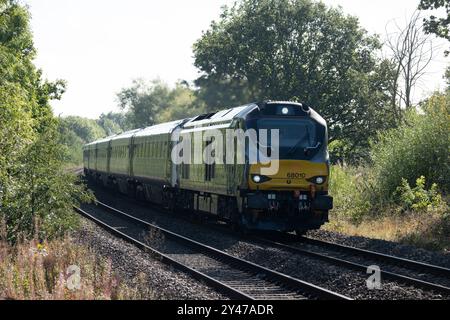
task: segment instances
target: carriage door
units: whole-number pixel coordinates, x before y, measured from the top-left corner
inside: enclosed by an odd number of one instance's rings
[[[178,129],[176,129],[170,133],[171,137],[169,141],[168,161],[170,168],[170,179],[171,185],[172,187],[179,186],[180,181],[178,177],[178,173],[180,172],[180,165],[175,164],[172,160],[172,151],[175,145],[180,142],[180,138],[179,136],[177,140],[176,137],[176,132],[174,132]]]
[[[107,150],[107,168],[106,166],[107,173],[110,173],[111,154],[112,152],[112,147],[111,145],[112,141],[111,139],[108,143]]]

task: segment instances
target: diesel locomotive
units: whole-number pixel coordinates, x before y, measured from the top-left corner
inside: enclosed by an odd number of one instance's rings
[[[87,178],[108,187],[113,188],[124,194],[158,204],[172,211],[207,213],[232,225],[246,229],[294,232],[300,235],[309,230],[319,228],[328,221],[328,212],[333,208],[333,198],[328,195],[329,173],[328,137],[326,121],[309,106],[297,102],[266,101],[201,115],[191,118],[156,125],[123,133],[90,143],[83,147],[84,171]],[[235,161],[216,161],[205,163],[192,160],[214,141],[223,139],[221,146],[230,146],[227,131],[249,132],[252,128],[257,135],[234,136],[231,148],[226,148],[220,157],[233,159]],[[264,174],[270,163],[252,161],[251,145],[257,146],[256,160],[262,152],[267,159],[276,153],[276,171]],[[174,161],[174,153],[183,158],[193,161]],[[173,150],[182,143],[185,147],[180,154]],[[271,139],[274,129],[279,134],[275,144]],[[187,138],[200,135],[200,148],[198,139]],[[263,139],[261,132],[267,133],[267,137]],[[218,151],[211,154],[217,159]],[[218,138],[216,133],[223,133]],[[231,151],[233,156],[227,157]]]

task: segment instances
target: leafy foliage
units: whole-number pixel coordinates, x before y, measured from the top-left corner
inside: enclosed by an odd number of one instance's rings
[[[77,181],[76,177],[62,170],[64,155],[63,149],[59,142],[57,127],[57,121],[54,117],[48,102],[52,99],[59,98],[64,91],[65,85],[64,81],[48,82],[42,80],[41,73],[33,64],[35,53],[28,24],[29,14],[25,7],[13,0],[0,0],[0,204],[0,221],[6,225],[6,238],[14,243],[19,237],[29,238],[37,232],[36,226],[40,225],[40,237],[52,237],[74,226],[76,218],[71,214],[72,206],[82,200],[87,200],[91,197]]]
[[[358,223],[367,216],[372,208],[371,193],[367,191],[370,189],[366,183],[367,179],[367,174],[370,169],[362,167],[358,168],[340,164],[331,167],[330,186],[330,193],[334,199],[333,220],[342,219],[350,220],[355,223]]]
[[[122,113],[110,112],[106,114],[101,114],[98,120],[96,120],[97,124],[102,127],[106,134],[108,136],[119,133],[131,129],[131,128],[127,122],[126,116]]]
[[[424,211],[431,210],[444,204],[441,196],[438,191],[438,185],[434,183],[428,191],[425,187],[426,181],[424,176],[422,176],[416,180],[416,185],[413,189],[411,187],[406,179],[402,179],[401,185],[397,188],[396,193],[397,199],[402,206],[405,210]]]
[[[423,176],[427,177],[429,183],[436,183],[447,193],[450,189],[450,170],[449,161],[450,139],[450,94],[436,94],[423,105],[423,112],[412,111],[407,115],[406,124],[392,130],[380,133],[379,140],[373,144],[371,155],[374,169],[375,185],[383,199],[389,199],[401,183],[403,178],[411,184],[415,182],[418,177]]]
[[[85,144],[96,140],[102,138],[123,132],[129,128],[124,114],[111,112],[107,114],[103,114],[96,120],[74,116],[70,116],[59,119],[59,129],[61,142],[66,149],[66,158],[65,160],[66,166],[80,166],[82,163],[82,148]]]
[[[341,140],[349,146],[346,156],[356,158],[363,155],[362,147],[368,147],[368,137],[375,137],[376,131],[394,126],[394,116],[389,104],[393,74],[392,63],[376,58],[382,47],[377,37],[368,35],[359,25],[357,18],[345,15],[340,9],[328,8],[323,3],[306,0],[243,0],[231,8],[225,8],[219,21],[213,22],[209,30],[194,44],[195,64],[203,74],[196,82],[199,87],[199,97],[212,109],[267,99],[278,100],[297,100],[311,105],[329,121],[331,141]]]
[[[371,146],[372,163],[362,167],[339,165],[332,166],[331,170],[330,191],[334,198],[335,208],[331,213],[331,221],[327,229],[352,234],[379,238],[412,244],[426,248],[440,250],[449,248],[450,212],[448,203],[449,179],[449,160],[448,151],[450,147],[449,97],[448,93],[437,93],[421,105],[421,110],[412,110],[406,114],[406,122],[396,129],[381,133],[378,141]]]
[[[424,25],[425,29],[428,33],[432,33],[439,37],[450,40],[450,34],[449,30],[450,20],[450,0],[421,0],[419,7],[419,9],[424,10],[432,10],[445,9],[446,16],[440,17],[435,16],[434,14],[424,21]]]
[[[131,87],[123,89],[118,95],[119,104],[122,109],[126,111],[125,115],[128,126],[132,128],[141,128],[153,125],[157,123],[181,119],[195,115],[201,114],[204,110],[203,106],[196,98],[193,91],[187,86],[179,82],[173,90],[166,84],[159,80],[154,80],[148,84],[141,80],[135,80]]]

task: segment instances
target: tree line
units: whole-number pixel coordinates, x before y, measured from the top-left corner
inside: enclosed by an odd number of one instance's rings
[[[180,82],[172,89],[158,79],[148,83],[138,79],[118,94],[119,105],[124,112],[128,128],[136,128],[248,103],[267,99],[276,100],[293,100],[309,104],[328,120],[330,131],[330,143],[333,161],[361,162],[368,159],[369,143],[375,139],[378,132],[397,127],[403,123],[406,111],[417,106],[413,99],[413,91],[424,75],[429,64],[437,54],[430,32],[445,37],[446,20],[433,17],[424,21],[420,11],[416,11],[406,23],[392,22],[391,30],[382,39],[377,35],[371,35],[362,28],[357,18],[346,14],[340,8],[331,8],[320,2],[308,0],[243,0],[224,8],[218,20],[212,22],[210,28],[193,44],[194,62],[201,75],[192,83]],[[423,1],[419,4],[422,10],[436,8],[444,4],[448,9],[448,1]],[[389,56],[383,55],[383,48],[389,52]]]
[[[76,177],[64,171],[64,149],[60,141],[58,118],[54,117],[49,102],[53,99],[60,99],[65,89],[65,81],[48,82],[42,78],[42,72],[32,64],[36,54],[29,25],[30,16],[27,9],[14,0],[0,0],[0,238],[15,242],[23,238],[28,238],[38,233],[41,238],[57,235],[72,227],[77,216],[72,213],[72,206],[82,200],[87,200],[90,196],[77,181]]]

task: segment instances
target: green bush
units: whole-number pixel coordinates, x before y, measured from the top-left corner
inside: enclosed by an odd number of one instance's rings
[[[423,112],[410,111],[406,116],[406,123],[398,128],[379,134],[379,141],[372,145],[371,158],[373,162],[373,171],[376,190],[382,200],[390,200],[397,188],[404,178],[409,184],[413,184],[418,177],[423,176],[427,177],[428,187],[433,183],[437,183],[445,193],[450,190],[450,170],[449,161],[450,139],[450,95],[435,94],[423,107]]]
[[[426,180],[424,176],[422,176],[416,180],[416,186],[412,188],[406,179],[402,179],[402,183],[397,189],[395,193],[397,201],[404,210],[423,211],[430,211],[437,208],[441,207],[444,203],[442,197],[438,191],[438,185],[434,183],[428,191],[426,188]]]
[[[371,195],[367,183],[367,178],[368,172],[366,168],[357,168],[339,164],[331,167],[330,193],[334,198],[334,210],[332,211],[332,215],[337,218],[342,218],[356,223],[360,222],[363,218],[369,214],[371,207]]]

